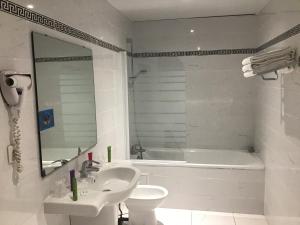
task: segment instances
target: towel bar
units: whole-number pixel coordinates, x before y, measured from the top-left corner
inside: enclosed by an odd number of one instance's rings
[[[264,81],[265,80],[278,80],[279,76],[277,71],[274,71],[274,72],[276,76],[275,78],[266,78],[263,73],[261,76]]]

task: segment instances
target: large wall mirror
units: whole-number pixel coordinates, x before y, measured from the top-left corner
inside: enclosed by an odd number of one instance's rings
[[[34,59],[37,105],[39,138],[40,142],[41,174],[45,176],[52,172],[77,156],[80,152],[84,152],[94,146],[97,142],[97,135],[96,116],[94,78],[93,67],[92,50],[42,34],[33,32],[32,35]]]

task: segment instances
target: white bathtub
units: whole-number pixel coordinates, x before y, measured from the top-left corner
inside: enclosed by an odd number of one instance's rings
[[[254,169],[260,170],[264,169],[264,165],[255,153],[250,153],[245,150],[225,150],[203,149],[182,149],[152,148],[148,148],[144,154],[144,160],[132,160],[134,164],[138,164],[158,166],[158,165],[171,166],[178,165],[176,166],[195,167],[220,168],[243,169]]]
[[[134,166],[138,167],[144,175],[141,180],[142,183],[146,183],[154,185],[160,185],[166,187],[169,191],[169,195],[162,207],[202,210],[221,211],[225,212],[246,213],[263,214],[264,190],[264,166],[262,162],[255,154],[240,150],[222,150],[200,149],[186,149],[182,150],[176,149],[169,149],[147,148],[145,158],[150,160],[131,160]],[[173,152],[173,160],[155,160],[155,158],[160,159],[168,159]]]

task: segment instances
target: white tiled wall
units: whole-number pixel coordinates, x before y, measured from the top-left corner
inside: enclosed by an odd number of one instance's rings
[[[123,133],[124,129],[123,82],[124,63],[121,54],[110,51],[29,22],[0,11],[0,31],[1,35],[0,50],[0,69],[10,69],[33,74],[33,66],[31,52],[30,31],[37,31],[93,49],[97,112],[98,144],[94,151],[99,154],[98,158],[104,158],[106,145],[113,145],[113,158],[121,159],[125,157]],[[8,118],[4,103],[0,100],[0,203],[0,223],[4,225],[23,225],[27,224],[34,225],[69,225],[68,217],[57,215],[45,215],[43,209],[43,199],[48,193],[54,180],[66,173],[68,168],[62,169],[46,178],[42,179],[40,176],[36,120],[34,89],[30,89],[22,113],[21,119],[22,139],[23,162],[25,169],[21,176],[20,184],[16,187],[12,184],[11,173],[12,171],[6,160],[6,147],[9,142],[9,133]],[[35,10],[94,35],[119,46],[126,48],[126,37],[130,36],[132,25],[104,0],[79,1],[71,0],[58,1],[34,0]],[[26,5],[27,1],[18,0],[19,4]],[[68,167],[78,166],[79,163],[74,162]]]
[[[185,66],[187,73],[187,99],[186,103],[187,111],[187,128],[188,132],[187,143],[187,147],[197,148],[234,149],[246,149],[253,145],[253,109],[254,83],[250,80],[245,80],[242,76],[240,69],[240,61],[247,55],[234,55],[230,56],[218,56],[196,57],[184,57],[181,59]]]
[[[281,76],[278,81],[265,82],[258,78],[256,82],[257,88],[257,94],[255,134],[255,146],[260,152],[265,162],[266,170],[265,178],[266,182],[265,191],[265,213],[270,225],[300,225],[300,219],[300,136],[300,71],[299,68],[294,73]],[[284,1],[278,0],[272,0],[258,17],[259,19],[259,33],[261,36],[261,43],[267,41],[298,24],[300,20],[300,2],[296,0],[288,0]],[[300,34],[267,49],[289,46],[298,48],[298,53],[300,48]]]
[[[211,49],[246,48],[256,47],[257,41],[255,34],[252,31],[256,29],[257,19],[255,16],[242,16],[240,17],[202,18],[153,21],[137,22],[134,23],[134,52],[146,52],[169,51],[178,51],[197,50],[198,45],[203,50]],[[189,33],[192,28],[195,32],[193,33]]]
[[[141,108],[149,114],[163,111],[163,106],[168,107],[168,119],[176,114],[182,116],[181,120],[171,121],[163,120],[159,123],[168,123],[172,128],[166,128],[160,139],[162,143],[159,147],[175,147],[229,149],[246,149],[253,144],[253,126],[254,120],[253,115],[254,81],[243,79],[241,71],[241,62],[247,55],[216,55],[210,56],[161,57],[145,58],[134,58],[134,67],[135,75],[138,71],[146,69],[148,73],[140,75],[135,85],[136,91],[144,91],[143,95],[137,94],[144,102],[135,101],[137,109]],[[203,50],[241,48],[253,48],[257,46],[256,30],[257,26],[257,18],[253,16],[235,17],[169,20],[163,21],[139,22],[134,23],[134,52],[157,52],[184,50],[197,50],[198,45]],[[164,102],[157,104],[152,103],[151,112],[144,107],[147,103],[143,100],[149,98],[153,101],[159,102],[163,98],[161,90],[156,93],[160,96],[153,96],[153,92],[147,92],[141,82],[150,76],[163,78],[164,73],[170,76],[182,76],[181,81],[175,80],[176,84],[167,84],[173,87],[172,100],[178,100],[171,105]],[[151,140],[140,140],[144,146],[158,146],[158,138]],[[173,146],[166,143],[172,139]],[[194,29],[195,33],[190,33],[190,29]],[[165,139],[167,135],[171,139]]]
[[[197,210],[214,211],[238,213],[263,214],[263,208],[264,204],[263,200],[264,196],[264,170],[250,170],[226,169],[204,168],[196,167],[192,168],[176,166],[175,167],[163,166],[151,166],[137,165],[144,175],[141,180],[144,184],[148,182],[149,184],[162,186],[168,189],[169,194],[161,207],[170,208]]]

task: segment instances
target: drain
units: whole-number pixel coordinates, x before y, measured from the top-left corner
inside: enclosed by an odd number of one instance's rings
[[[110,189],[103,189],[102,192],[109,192],[113,190]]]

